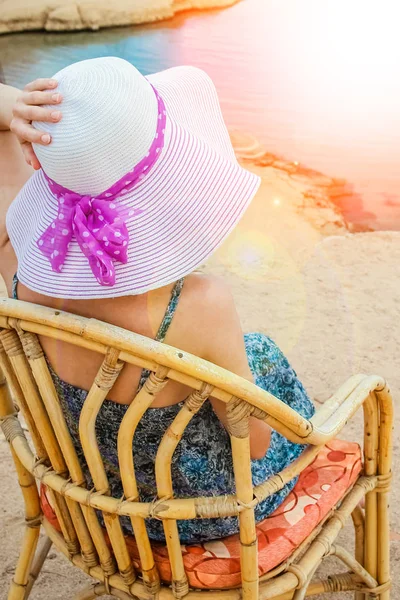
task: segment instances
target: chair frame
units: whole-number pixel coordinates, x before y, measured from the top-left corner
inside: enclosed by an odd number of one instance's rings
[[[393,410],[390,392],[384,380],[377,376],[356,375],[352,377],[308,420],[275,397],[246,380],[195,356],[109,324],[21,301],[0,298],[0,423],[11,450],[24,500],[26,524],[21,551],[7,600],[27,600],[52,544],[74,564],[98,582],[75,596],[75,600],[88,600],[108,593],[117,598],[147,600],[156,596],[163,600],[187,598],[198,600],[210,597],[214,600],[300,600],[316,594],[354,590],[356,600],[390,600],[389,492],[391,472]],[[309,465],[324,445],[337,436],[347,422],[361,406],[364,413],[364,468],[353,487],[302,545],[281,565],[259,579],[254,508],[260,502],[280,489]],[[189,421],[210,395],[226,403],[236,486],[236,496],[174,499],[171,475],[171,459]],[[178,536],[177,519],[211,518],[238,515],[240,527],[242,586],[234,589],[199,591],[189,589]],[[94,484],[94,490],[86,489],[83,474],[64,419],[38,336],[45,336],[92,350],[103,355],[104,359],[82,409],[79,426],[81,442]],[[169,379],[183,383],[194,389],[161,441],[155,465],[159,501],[151,503],[139,502],[132,443],[137,423]],[[95,434],[96,415],[126,362],[151,371],[149,379],[130,405],[121,424],[118,437],[118,453],[124,495],[122,499],[112,498]],[[283,471],[257,486],[252,487],[249,432],[250,415],[263,420],[291,441],[309,445],[300,457]],[[144,523],[150,517],[162,519],[172,571],[172,586],[160,582]],[[139,578],[128,552],[119,519],[121,515],[130,517],[140,555],[142,574]],[[321,581],[313,579],[315,571],[327,555],[335,555],[348,567],[348,571]],[[46,485],[62,531],[56,531],[42,514],[36,480]],[[335,543],[339,532],[350,516],[354,522],[356,547],[354,556]],[[33,447],[27,439],[18,418],[19,409],[27,423]],[[47,533],[42,548],[37,550],[41,527]],[[103,512],[105,529],[97,522],[96,509]],[[365,515],[358,505],[365,495]]]

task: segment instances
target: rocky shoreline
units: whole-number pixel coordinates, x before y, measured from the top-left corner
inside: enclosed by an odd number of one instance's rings
[[[188,10],[199,10],[229,7],[240,0],[145,0],[115,0],[111,3],[106,0],[17,0],[0,0],[0,34],[30,30],[67,31],[88,29],[95,30],[106,27],[125,26],[136,24],[142,24],[171,18],[180,12]]]
[[[346,179],[330,177],[318,171],[307,167],[296,161],[291,161],[267,151],[254,136],[236,132],[231,132],[231,137],[237,157],[244,165],[256,172],[265,179],[272,181],[279,180],[286,184],[287,189],[293,189],[292,206],[324,235],[334,235],[340,233],[374,231],[370,227],[351,221],[351,215],[355,213],[359,214],[363,212],[361,199],[353,190],[352,186]]]

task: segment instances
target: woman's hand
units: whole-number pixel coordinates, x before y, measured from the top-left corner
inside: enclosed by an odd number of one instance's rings
[[[13,116],[10,126],[11,131],[16,135],[20,143],[26,162],[31,165],[36,171],[42,167],[32,147],[32,143],[47,145],[51,142],[51,136],[47,133],[39,130],[33,127],[32,121],[57,122],[61,119],[61,113],[56,106],[53,108],[44,107],[43,105],[58,105],[62,99],[61,94],[56,91],[57,81],[53,79],[38,79],[27,85],[19,96],[13,108]]]

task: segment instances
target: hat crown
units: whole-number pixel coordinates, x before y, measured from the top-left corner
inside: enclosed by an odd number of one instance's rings
[[[150,84],[133,65],[122,59],[109,57],[80,61],[58,72],[54,77],[58,82],[57,90],[63,98],[60,108],[63,117],[59,123],[34,123],[35,127],[51,134],[52,142],[49,146],[35,145],[35,151],[47,175],[59,184],[78,193],[96,195],[107,189],[135,166],[147,153],[155,136],[158,114],[156,97]]]

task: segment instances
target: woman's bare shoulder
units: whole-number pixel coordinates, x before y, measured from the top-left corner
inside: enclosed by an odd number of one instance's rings
[[[222,278],[211,275],[195,273],[185,278],[184,292],[180,303],[181,317],[175,321],[180,334],[184,331],[186,340],[196,348],[196,354],[245,377],[251,377],[248,366],[244,342],[243,332],[232,293],[229,286]]]
[[[206,321],[209,326],[215,321],[221,318],[221,314],[231,313],[235,310],[234,305],[234,300],[229,285],[225,282],[223,278],[212,275],[199,273],[193,273],[185,278],[184,289],[180,303],[182,309],[187,315],[194,316],[199,322]]]
[[[204,274],[199,272],[195,272],[185,277],[184,288],[193,296],[192,300],[195,300],[196,294],[203,302],[213,302],[218,299],[221,301],[231,299],[232,295],[229,286],[223,278],[221,277],[209,274]]]

